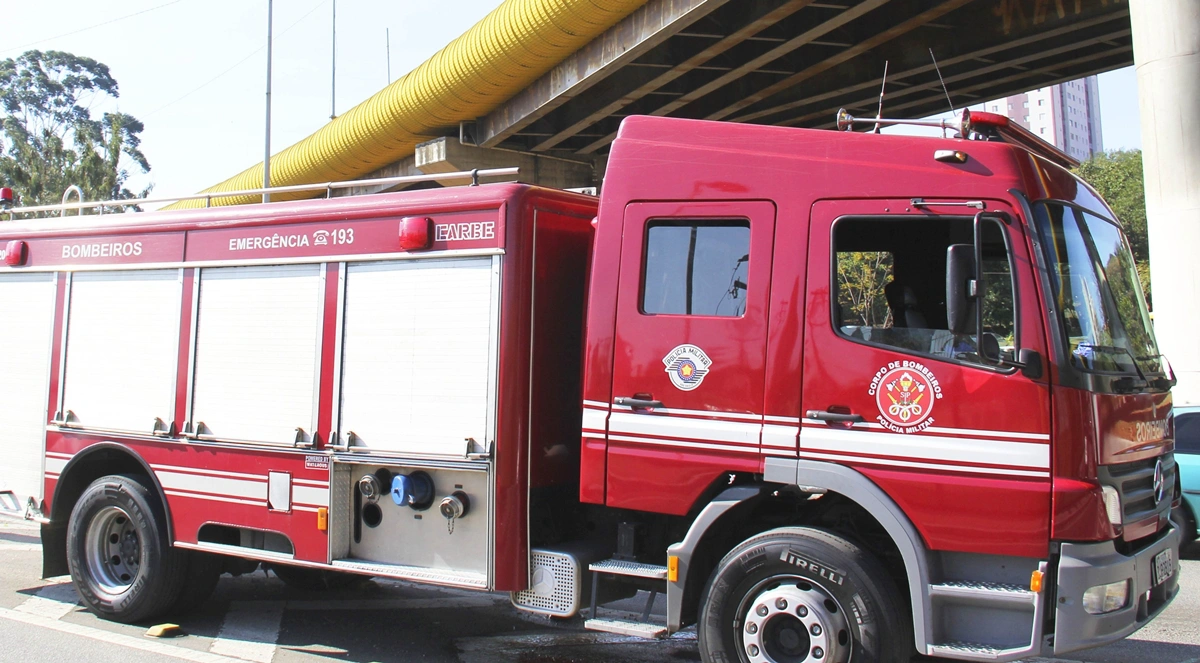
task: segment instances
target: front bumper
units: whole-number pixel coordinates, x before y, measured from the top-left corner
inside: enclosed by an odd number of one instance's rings
[[[1113,541],[1090,544],[1062,543],[1058,572],[1053,652],[1057,654],[1107,644],[1127,636],[1146,624],[1165,608],[1178,592],[1180,532],[1172,523],[1155,541],[1129,556],[1117,551]],[[1119,581],[1131,578],[1132,584],[1128,607],[1107,614],[1095,615],[1086,612],[1083,605],[1083,593],[1091,587]],[[1157,587],[1153,586],[1153,562],[1155,555],[1171,548],[1175,567],[1171,577]]]

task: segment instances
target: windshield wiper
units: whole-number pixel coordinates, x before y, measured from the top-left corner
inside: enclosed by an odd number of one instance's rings
[[[1130,393],[1149,388],[1151,384],[1139,366],[1136,358],[1128,348],[1118,346],[1100,345],[1094,345],[1080,342],[1079,347],[1110,354],[1123,354],[1129,358],[1138,377],[1126,376],[1113,379],[1112,386],[1113,390],[1119,393]]]

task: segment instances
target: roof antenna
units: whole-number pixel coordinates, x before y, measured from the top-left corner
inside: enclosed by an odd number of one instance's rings
[[[935,57],[932,48],[929,48],[929,52],[942,87],[948,103],[950,107],[950,112],[952,116],[954,113],[954,106],[947,89]],[[943,137],[945,137],[945,128],[943,128]]]
[[[886,80],[889,62],[885,60],[885,65],[879,98],[879,102],[876,119],[877,121],[874,128],[874,133],[878,134],[881,133],[881,125],[878,120],[882,119],[882,111],[884,100],[884,95],[886,87]]]

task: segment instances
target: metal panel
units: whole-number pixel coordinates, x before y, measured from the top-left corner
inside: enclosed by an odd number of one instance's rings
[[[297,428],[305,429],[305,439],[311,439],[318,379],[319,328],[322,321],[323,299],[319,264],[203,269],[200,280],[192,410],[192,429],[202,437],[236,441],[251,441],[293,445],[297,441]]]
[[[67,424],[91,428],[125,430],[149,433],[154,430],[156,417],[168,426],[173,419],[179,337],[178,333],[181,292],[178,270],[145,270],[140,271],[85,272],[75,273],[72,280],[66,348],[66,368],[62,415]]]
[[[54,316],[56,283],[54,274],[8,274],[0,276],[0,309],[7,313],[0,317],[0,348],[5,349],[5,372],[24,379],[0,380],[0,421],[4,422],[4,439],[8,451],[5,461],[0,464],[0,490],[6,487],[22,498],[33,496],[41,500],[43,489],[43,453]]]
[[[467,438],[486,445],[492,429],[488,407],[492,318],[496,315],[493,259],[479,259],[353,264],[347,268],[339,430],[356,448],[377,451],[461,456],[467,451]]]

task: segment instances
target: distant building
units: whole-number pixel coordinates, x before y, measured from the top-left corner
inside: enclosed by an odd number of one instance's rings
[[[1081,161],[1103,150],[1097,76],[1085,78],[1038,89],[983,104],[982,110],[1005,115],[1048,142]]]

